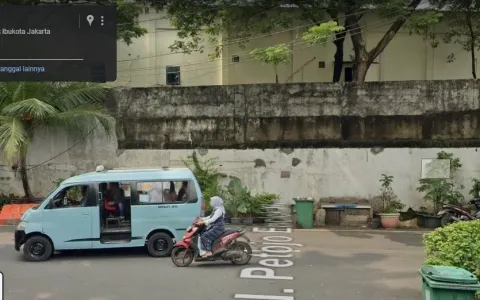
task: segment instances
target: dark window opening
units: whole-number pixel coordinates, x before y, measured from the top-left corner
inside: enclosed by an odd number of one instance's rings
[[[167,66],[166,69],[166,84],[169,85],[180,85],[180,66]]]
[[[233,56],[232,57],[232,62],[236,63],[241,61],[240,60],[239,56],[235,55]]]
[[[353,80],[353,68],[351,67],[345,67],[344,70],[344,81],[347,82],[352,82]]]

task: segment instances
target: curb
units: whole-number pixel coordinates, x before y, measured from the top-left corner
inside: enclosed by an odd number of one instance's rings
[[[18,225],[1,225],[0,228],[0,233],[13,233],[15,230],[17,226]]]

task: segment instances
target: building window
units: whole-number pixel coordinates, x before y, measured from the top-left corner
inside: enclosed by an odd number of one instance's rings
[[[144,204],[174,203],[183,203],[187,202],[192,203],[197,201],[197,197],[195,185],[192,181],[158,181],[156,182],[140,182],[136,183],[137,200],[136,203],[141,205]]]
[[[232,57],[232,61],[233,63],[237,63],[241,61],[240,60],[239,56],[235,55],[233,56]]]
[[[169,85],[180,85],[180,66],[167,66],[166,69],[166,84]]]
[[[353,68],[351,67],[345,67],[344,70],[344,81],[347,82],[352,82],[353,80]]]

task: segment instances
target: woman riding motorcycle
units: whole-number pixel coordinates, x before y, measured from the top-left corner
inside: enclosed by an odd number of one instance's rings
[[[224,226],[224,219],[225,211],[222,198],[216,196],[210,197],[210,203],[213,210],[209,217],[202,218],[198,225],[206,224],[207,228],[200,236],[200,253],[201,258],[206,258],[212,256],[212,245],[213,241],[223,233],[225,229]]]

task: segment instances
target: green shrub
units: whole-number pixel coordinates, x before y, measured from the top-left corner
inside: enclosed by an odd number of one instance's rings
[[[474,198],[475,198],[479,197],[480,187],[480,180],[476,179],[472,179],[472,188],[469,192],[469,196],[470,195]]]
[[[16,197],[12,194],[7,195],[2,193],[0,195],[0,211],[2,207],[7,204],[10,204],[14,201],[12,200]]]
[[[446,159],[450,160],[450,178],[428,178],[420,179],[420,185],[416,190],[424,194],[423,199],[428,202],[432,203],[434,207],[434,213],[436,214],[443,204],[448,203],[448,204],[463,205],[465,200],[463,194],[459,191],[464,188],[464,186],[456,182],[456,176],[462,165],[459,158],[455,158],[452,153],[442,151],[437,153],[437,159]],[[445,172],[443,169],[441,173]]]
[[[197,155],[195,151],[191,156],[188,156],[186,160],[183,160],[183,162],[194,174],[197,180],[203,195],[203,198],[206,204],[206,211],[209,212],[211,211],[210,198],[214,196],[219,196],[223,198],[225,194],[225,190],[221,182],[226,176],[225,174],[218,172],[217,167],[217,163],[215,158],[205,159],[207,160],[201,160]]]
[[[471,272],[480,278],[480,219],[473,221],[455,223],[445,227],[439,228],[432,232],[424,235],[424,239],[426,256],[425,264],[436,265],[453,266],[462,268]]]

